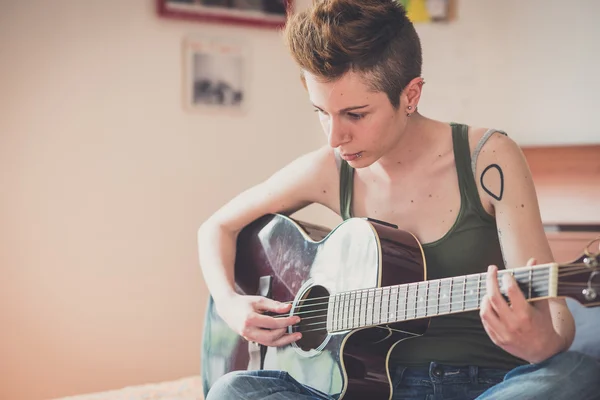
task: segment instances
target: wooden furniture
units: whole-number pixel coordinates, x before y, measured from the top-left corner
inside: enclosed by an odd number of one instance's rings
[[[569,261],[579,255],[587,243],[600,235],[600,144],[592,145],[529,147],[523,147],[523,152],[528,162],[536,188],[542,219],[547,231],[548,239],[556,261],[561,262]]]

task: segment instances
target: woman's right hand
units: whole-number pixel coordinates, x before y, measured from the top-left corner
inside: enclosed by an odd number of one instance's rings
[[[277,347],[283,346],[291,343],[301,338],[301,334],[297,332],[291,334],[287,333],[287,327],[296,324],[301,320],[298,316],[284,316],[285,313],[289,313],[291,308],[291,304],[280,303],[280,302],[260,296],[250,296],[235,294],[225,300],[221,300],[220,304],[216,304],[218,313],[229,326],[237,333],[249,341],[268,346]],[[273,316],[265,315],[265,312],[282,315]]]

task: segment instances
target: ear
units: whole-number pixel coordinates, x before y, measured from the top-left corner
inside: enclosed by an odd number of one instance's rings
[[[422,87],[425,83],[424,78],[418,77],[410,81],[401,94],[400,105],[405,109],[410,106],[412,110],[416,110],[419,102],[422,91]]]
[[[305,89],[306,91],[307,89],[306,80],[305,78],[304,71],[300,71],[300,77],[299,77],[302,84]]]

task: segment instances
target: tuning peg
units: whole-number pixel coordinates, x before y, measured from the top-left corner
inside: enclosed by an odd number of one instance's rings
[[[595,257],[585,257],[583,261],[587,267],[591,268],[595,268],[598,267],[598,259]]]

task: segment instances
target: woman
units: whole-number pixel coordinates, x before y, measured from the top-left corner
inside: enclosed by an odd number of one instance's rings
[[[233,268],[237,233],[250,222],[267,213],[291,213],[315,202],[324,205],[343,217],[366,216],[389,222],[415,234],[423,245],[430,279],[487,272],[487,294],[479,311],[434,318],[426,334],[395,346],[391,361],[395,399],[424,399],[593,398],[598,389],[595,379],[600,373],[599,363],[578,353],[566,352],[574,337],[574,321],[563,299],[554,299],[528,303],[512,278],[503,282],[508,291],[510,306],[499,292],[496,269],[553,260],[543,229],[533,183],[526,162],[517,145],[502,132],[433,120],[419,114],[418,105],[423,89],[420,40],[399,2],[380,0],[327,0],[315,2],[314,7],[291,18],[284,33],[291,53],[301,70],[303,82],[321,122],[329,144],[295,160],[262,183],[237,196],[219,210],[199,230],[200,264],[219,313],[232,329],[248,340],[270,346],[283,346],[301,338],[299,333],[288,334],[285,328],[298,322],[298,317],[273,318],[264,312],[286,313],[290,307],[265,298],[238,295],[233,288]],[[214,384],[207,399],[319,399],[328,397],[293,380],[289,375],[277,371],[230,373]]]

